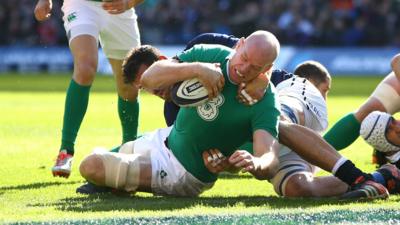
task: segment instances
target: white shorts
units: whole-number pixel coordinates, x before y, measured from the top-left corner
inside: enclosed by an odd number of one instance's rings
[[[165,145],[165,141],[171,131],[172,127],[160,129],[153,132],[149,133],[134,141],[134,152],[145,155],[149,154],[151,158],[152,172],[152,190],[154,194],[178,196],[197,196],[206,190],[211,188],[214,183],[204,183],[200,181],[187,171],[176,158],[171,151]]]
[[[278,171],[275,175],[270,181],[273,186],[276,193],[281,196],[285,196],[286,185],[288,180],[294,175],[298,174],[302,174],[308,177],[313,177],[319,168],[309,163],[303,159],[297,154],[291,151],[289,153],[279,157],[279,167]]]
[[[62,6],[64,26],[69,42],[74,38],[81,35],[90,35],[99,40],[103,50],[107,58],[116,59],[124,59],[129,50],[140,45],[140,36],[137,21],[137,17],[133,8],[120,14],[114,15],[110,14],[101,7],[102,2],[83,0],[64,0],[63,6]]]
[[[323,132],[327,127],[327,111],[325,101],[319,91],[309,82],[303,79],[297,79],[290,79],[278,85],[278,91],[280,104],[282,105],[282,113],[294,123],[298,123],[303,120],[304,124],[300,124],[311,129],[319,133]],[[270,181],[273,185],[276,193],[281,196],[285,196],[286,185],[288,180],[294,175],[298,174],[302,174],[308,177],[313,177],[319,168],[309,163],[303,159],[296,153],[286,146],[281,145],[278,155],[279,155],[279,168],[277,172]],[[303,115],[304,119],[300,119]]]

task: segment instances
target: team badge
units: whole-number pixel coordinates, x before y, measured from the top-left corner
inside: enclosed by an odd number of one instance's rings
[[[218,95],[218,96],[202,105],[197,107],[197,112],[198,114],[203,120],[208,121],[212,121],[217,118],[217,117],[219,113],[219,108],[224,102],[224,98],[222,94]]]

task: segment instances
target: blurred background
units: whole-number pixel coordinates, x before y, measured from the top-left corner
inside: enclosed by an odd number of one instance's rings
[[[152,44],[160,48],[170,56],[181,50],[188,41],[200,33],[211,32],[230,34],[240,37],[245,36],[258,29],[269,30],[277,36],[283,47],[282,52],[276,66],[291,71],[297,63],[306,59],[312,59],[320,61],[328,67],[333,75],[383,75],[389,72],[391,57],[399,51],[400,43],[400,0],[394,0],[232,0],[147,0],[136,8],[141,36],[142,44]],[[69,72],[72,68],[72,62],[62,21],[61,0],[53,0],[53,15],[48,21],[40,23],[34,19],[33,11],[36,0],[0,0],[0,72]],[[111,73],[106,60],[100,56],[99,73]]]

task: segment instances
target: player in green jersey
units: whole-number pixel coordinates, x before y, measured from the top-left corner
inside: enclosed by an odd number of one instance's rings
[[[215,174],[209,172],[203,162],[202,155],[203,149],[220,148],[225,154],[234,156],[238,167],[251,173],[259,179],[267,179],[275,172],[277,163],[275,151],[279,110],[275,97],[273,86],[269,86],[263,99],[253,106],[246,106],[236,101],[237,84],[251,80],[270,69],[279,52],[279,43],[273,34],[265,31],[257,31],[245,39],[241,39],[235,50],[221,46],[213,45],[199,45],[177,56],[181,64],[176,60],[164,60],[156,62],[143,73],[141,86],[153,92],[167,88],[178,81],[197,77],[209,91],[211,100],[203,106],[181,109],[178,115],[175,125],[169,128],[161,129],[136,140],[122,145],[118,153],[100,152],[88,156],[82,163],[80,168],[82,176],[94,183],[128,191],[146,191],[165,195],[196,196],[211,187],[217,178]],[[237,149],[240,145],[249,140],[253,140],[254,144],[253,154]]]
[[[72,161],[75,149],[74,148],[76,138],[81,124],[85,115],[89,100],[89,95],[90,89],[95,77],[98,63],[98,44],[100,43],[104,52],[110,63],[115,77],[118,96],[118,110],[123,132],[122,143],[136,139],[138,122],[139,104],[137,100],[138,91],[135,86],[124,83],[121,66],[124,58],[128,51],[133,48],[140,45],[140,37],[137,22],[137,17],[133,7],[145,0],[111,0],[107,1],[97,0],[64,0],[62,8],[64,24],[74,62],[74,71],[66,95],[61,144],[56,162],[52,170],[53,176],[58,176],[68,178],[71,172]],[[44,21],[50,17],[52,8],[52,0],[38,0],[34,13],[37,21]]]

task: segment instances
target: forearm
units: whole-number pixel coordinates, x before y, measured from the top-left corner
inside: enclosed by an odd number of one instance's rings
[[[141,86],[148,90],[158,90],[166,88],[176,83],[177,82],[192,78],[198,77],[200,63],[177,63],[167,60],[162,60],[157,62],[156,62],[145,71],[142,76],[141,81]]]
[[[275,152],[269,152],[260,157],[256,157],[254,160],[257,162],[255,164],[257,165],[254,170],[249,172],[257,179],[260,180],[264,180],[272,178],[276,172],[277,171],[279,162],[277,158],[274,153]]]
[[[275,173],[277,171],[279,162],[277,157],[277,153],[280,146],[279,142],[271,135],[267,131],[263,130],[258,130],[254,133],[253,140],[254,164],[254,170],[249,172],[253,174],[257,179],[262,180],[268,179],[272,177]]]

